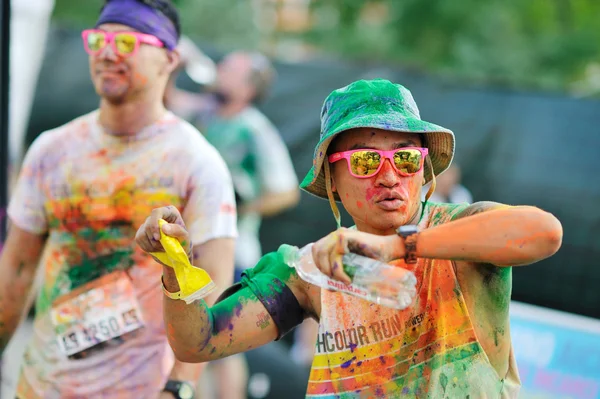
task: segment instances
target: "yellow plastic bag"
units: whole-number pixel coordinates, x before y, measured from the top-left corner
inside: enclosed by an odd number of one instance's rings
[[[173,268],[180,287],[180,291],[176,293],[169,293],[168,296],[174,299],[180,299],[189,304],[196,300],[204,298],[214,290],[216,286],[206,271],[196,267],[191,264],[185,251],[179,242],[176,238],[165,235],[162,230],[162,226],[168,222],[160,218],[159,225],[161,237],[160,241],[166,252],[155,252],[151,254],[164,264]]]

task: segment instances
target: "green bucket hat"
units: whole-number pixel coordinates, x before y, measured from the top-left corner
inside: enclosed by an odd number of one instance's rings
[[[425,141],[424,146],[428,147],[433,173],[437,176],[448,168],[454,155],[455,139],[452,130],[421,120],[418,108],[409,90],[402,86],[383,79],[360,80],[340,89],[334,91],[326,98],[321,111],[321,128],[320,139],[315,149],[312,167],[299,187],[316,196],[327,199],[324,168],[329,144],[339,134],[347,130],[357,128],[375,128],[392,131],[423,134]],[[425,180],[427,184],[432,178],[432,172],[426,162],[425,167]],[[335,200],[340,201],[338,194],[333,192]]]

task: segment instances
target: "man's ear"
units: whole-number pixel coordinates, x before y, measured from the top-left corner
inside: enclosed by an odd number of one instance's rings
[[[337,190],[334,177],[332,172],[331,176],[330,174],[331,182],[331,189],[333,193],[337,192]]]
[[[169,75],[172,74],[175,69],[179,66],[181,57],[179,51],[176,49],[167,52],[167,58],[166,71]]]

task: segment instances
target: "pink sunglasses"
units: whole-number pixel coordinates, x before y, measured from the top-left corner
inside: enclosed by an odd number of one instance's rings
[[[132,56],[136,54],[141,43],[148,44],[157,47],[164,47],[164,45],[159,39],[154,36],[137,32],[110,32],[94,29],[91,29],[82,31],[82,38],[84,43],[84,47],[87,53],[91,55],[96,55],[102,51],[106,46],[110,44],[115,54],[124,57]]]
[[[428,149],[417,147],[405,147],[399,149],[386,151],[371,149],[359,149],[335,153],[328,157],[329,162],[332,163],[345,159],[347,160],[348,169],[353,176],[359,178],[368,178],[377,174],[384,163],[385,159],[389,159],[397,172],[401,175],[408,176],[418,173],[423,167],[425,157],[428,155]]]

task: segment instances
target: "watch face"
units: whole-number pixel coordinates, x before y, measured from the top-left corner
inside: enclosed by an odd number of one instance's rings
[[[180,386],[178,394],[181,399],[193,399],[194,395],[194,391],[192,387],[188,384],[183,382],[181,386]]]
[[[414,225],[403,225],[405,226],[400,226],[397,230],[397,234],[398,234],[405,237],[407,236],[418,232],[418,227]]]

